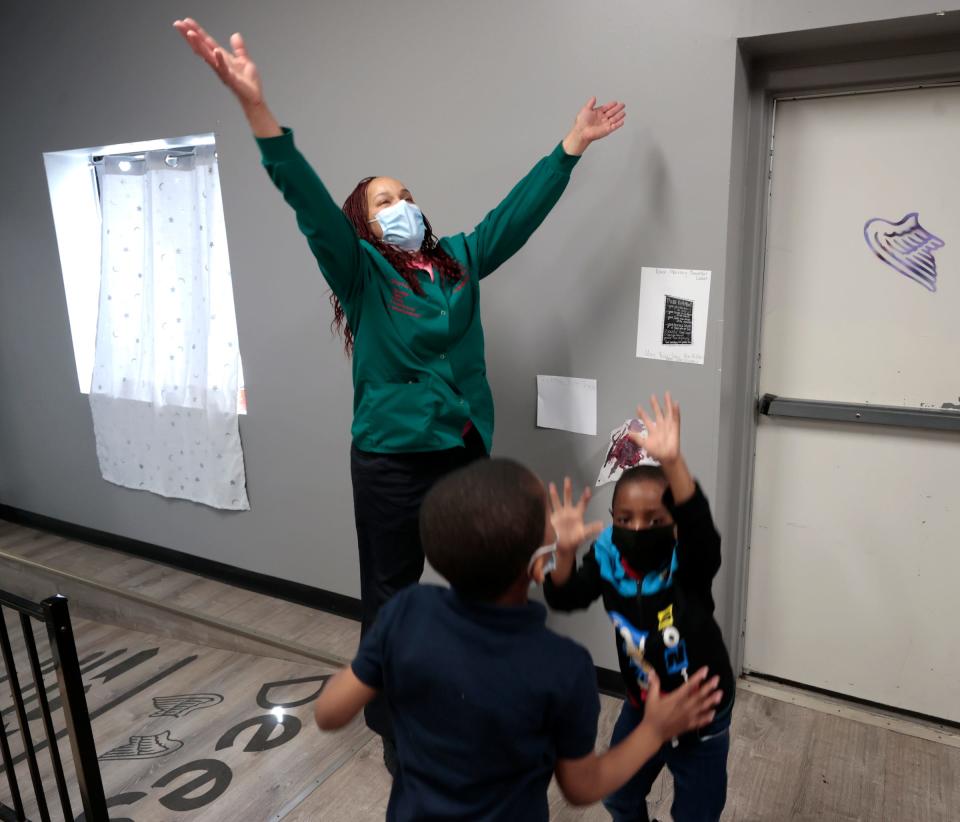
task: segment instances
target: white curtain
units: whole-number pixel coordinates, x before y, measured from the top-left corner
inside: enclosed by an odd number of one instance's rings
[[[95,358],[90,397],[98,457],[103,477],[112,483],[227,509],[248,510],[244,465],[238,425],[238,396],[241,385],[240,359],[218,172],[214,146],[198,146],[192,156],[177,156],[167,151],[148,152],[143,158],[105,157],[101,176],[102,242],[100,299]]]

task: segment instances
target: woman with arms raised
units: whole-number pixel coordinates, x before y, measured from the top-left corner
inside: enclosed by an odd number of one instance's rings
[[[397,591],[419,580],[425,563],[418,530],[418,510],[427,490],[443,475],[490,452],[495,412],[486,373],[479,295],[479,282],[516,253],[549,213],[567,185],[571,171],[588,146],[624,125],[624,104],[613,102],[598,107],[593,98],[580,110],[570,131],[472,231],[438,239],[407,186],[392,177],[364,177],[339,209],[309,163],[295,147],[291,129],[281,127],[265,102],[260,76],[239,33],[230,38],[231,49],[222,48],[194,19],[176,20],[174,27],[235,95],[258,143],[266,170],[291,207],[330,289],[335,323],[352,358],[354,391],[351,465],[360,565],[363,634],[370,628],[381,606]],[[381,700],[366,706],[367,724],[384,738],[385,762],[392,772],[394,761],[390,718]]]

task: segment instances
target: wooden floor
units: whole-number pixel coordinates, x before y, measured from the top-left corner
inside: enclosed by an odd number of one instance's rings
[[[175,607],[185,614],[200,617],[228,628],[242,628],[253,633],[281,640],[290,647],[321,652],[326,656],[348,660],[356,649],[359,638],[359,623],[299,605],[276,599],[111,550],[62,538],[0,520],[0,562],[4,554],[34,561],[73,575],[90,578],[159,603],[166,607]],[[4,580],[2,587],[17,593],[17,579]],[[134,602],[127,617],[139,619],[144,615]],[[153,633],[163,626],[154,626]],[[58,592],[66,586],[57,585]]]
[[[311,696],[320,678],[335,669],[312,661],[301,662],[264,655],[243,654],[178,637],[154,635],[78,619],[76,628],[81,655],[123,653],[86,674],[91,709],[117,703],[93,722],[107,794],[125,793],[136,800],[115,813],[135,820],[320,820],[360,822],[383,819],[390,787],[378,739],[357,722],[338,734],[322,734],[310,723],[309,702],[291,708],[281,729],[256,699],[265,684],[286,682],[267,691],[267,702],[297,702]],[[734,713],[729,764],[729,794],[724,820],[960,820],[960,749],[740,689]],[[332,656],[351,657],[358,640],[357,623],[102,549],[0,522],[0,553],[23,557],[116,584],[228,626],[232,624]],[[568,807],[554,784],[550,792],[552,820],[603,820],[609,818],[600,806],[582,809]],[[205,694],[208,704],[176,717],[178,700],[160,717],[155,698]],[[672,786],[666,775],[657,782],[650,797],[651,816],[668,820]],[[598,745],[604,746],[619,710],[620,701],[604,696]],[[155,648],[156,653],[113,678],[103,676],[111,666]],[[14,749],[19,745],[13,716],[3,713]],[[26,797],[32,796],[25,764],[17,767]],[[156,677],[156,682],[126,700],[123,694]],[[11,705],[4,685],[0,684],[0,711]],[[5,781],[0,779],[0,801],[10,803]],[[171,777],[177,769],[199,762],[195,770]],[[195,809],[188,806],[222,790],[215,798]],[[150,758],[128,758],[131,752],[156,754]],[[16,580],[5,577],[0,586],[8,589]]]
[[[86,662],[87,699],[107,797],[125,797],[117,816],[142,820],[185,818],[199,821],[276,819],[293,798],[309,795],[316,787],[319,774],[336,771],[373,737],[359,720],[337,734],[319,734],[312,720],[311,704],[324,680],[336,669],[235,653],[75,619],[78,656]],[[63,818],[53,779],[48,750],[44,747],[37,753],[52,819]],[[24,751],[9,691],[0,701],[15,762]],[[15,767],[28,818],[38,819],[36,799],[25,760]],[[17,659],[20,684],[30,683],[19,625],[4,608]],[[34,745],[46,739],[39,716],[29,723]],[[73,770],[69,744],[65,738],[58,745],[68,775]],[[35,631],[40,659],[49,659],[50,651],[42,630]],[[75,778],[71,783],[73,813],[82,810]],[[0,784],[0,801],[13,805],[5,779]],[[62,709],[53,712],[56,730],[64,728]],[[276,703],[290,703],[278,717],[271,708]],[[44,685],[52,687],[55,680],[48,674]]]

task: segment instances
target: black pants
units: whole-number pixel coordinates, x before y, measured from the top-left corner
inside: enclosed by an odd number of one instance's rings
[[[398,454],[375,454],[351,447],[351,470],[360,565],[362,619],[361,636],[372,626],[379,610],[395,593],[419,580],[424,568],[424,555],[420,539],[418,519],[421,503],[432,485],[443,476],[487,454],[481,438],[472,427],[464,439],[464,446],[442,451]],[[384,737],[392,737],[392,723],[382,694],[365,708],[365,719],[369,728]]]

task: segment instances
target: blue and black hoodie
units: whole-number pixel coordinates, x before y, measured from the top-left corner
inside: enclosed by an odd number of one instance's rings
[[[719,626],[714,618],[715,606],[711,590],[712,582],[721,565],[720,536],[714,525],[708,502],[698,483],[693,497],[678,506],[667,488],[663,501],[677,524],[677,539],[671,560],[662,568],[641,577],[623,562],[614,541],[611,526],[603,531],[564,586],[556,586],[548,576],[544,586],[545,599],[552,609],[564,611],[584,609],[601,596],[607,613],[628,625],[629,633],[642,640],[644,661],[657,672],[663,692],[673,691],[685,681],[685,676],[707,665],[711,676],[719,674],[723,698],[717,709],[717,716],[727,713],[733,705],[735,684],[731,666]],[[629,653],[619,624],[615,632],[620,667],[630,701],[642,711],[645,694],[646,676]]]

